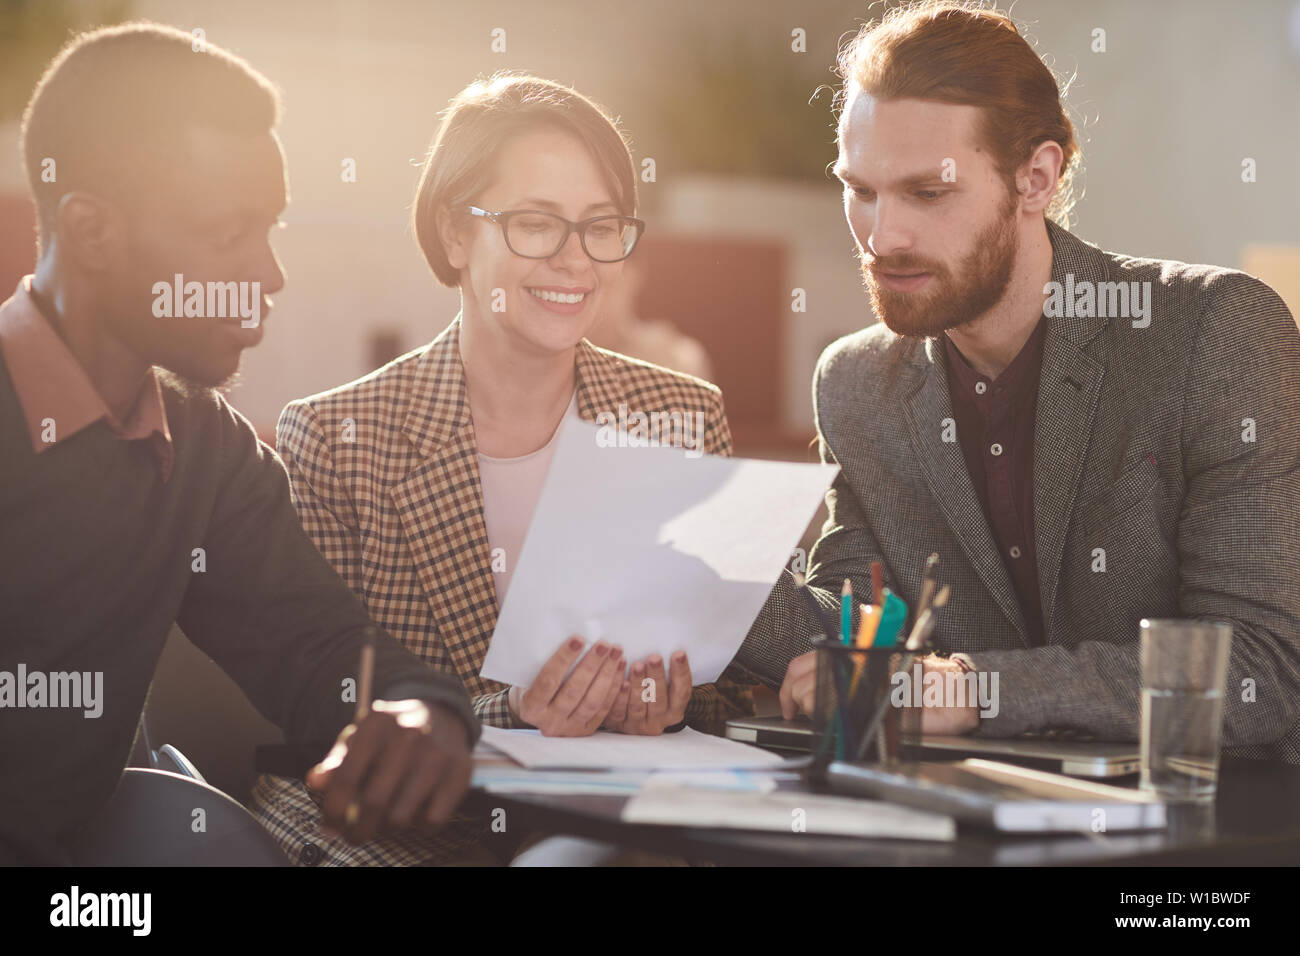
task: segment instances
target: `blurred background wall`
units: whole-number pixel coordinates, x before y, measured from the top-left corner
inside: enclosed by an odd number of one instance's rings
[[[286,228],[274,240],[288,275],[262,345],[248,355],[231,399],[268,434],[286,401],[356,378],[394,355],[428,341],[456,314],[457,294],[435,284],[406,225],[420,161],[448,98],[478,73],[520,68],[572,84],[622,117],[638,163],[653,158],[656,177],[639,188],[649,229],[636,308],[646,318],[663,318],[705,347],[712,375],[725,391],[740,454],[804,457],[812,433],[809,382],[816,358],[827,342],[872,322],[835,185],[825,170],[835,156],[829,88],[836,44],[881,6],[835,0],[815,4],[748,0],[658,0],[651,2],[384,0],[1,0],[0,5],[0,216],[0,299],[32,265],[31,225],[17,143],[17,117],[42,67],[71,29],[140,17],[205,31],[207,39],[242,54],[280,86],[286,103],[282,128],[292,192]],[[1293,0],[1147,0],[1019,0],[1013,13],[1061,79],[1070,79],[1068,102],[1081,133],[1085,170],[1073,229],[1105,249],[1252,268],[1296,302],[1300,205],[1300,4]],[[341,181],[343,159],[356,160],[357,182]],[[1242,182],[1242,161],[1255,159],[1257,182]],[[804,289],[806,312],[793,311],[795,289]],[[496,28],[504,30],[505,52],[492,51]],[[795,52],[794,30],[804,30],[806,52]],[[1098,30],[1105,30],[1105,52],[1094,52]]]

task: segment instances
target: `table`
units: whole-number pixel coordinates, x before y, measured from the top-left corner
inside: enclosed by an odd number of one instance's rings
[[[513,826],[585,837],[699,862],[729,865],[984,866],[1067,865],[1071,866],[1300,865],[1300,766],[1227,757],[1221,760],[1218,798],[1212,805],[1170,807],[1168,829],[1149,833],[1030,836],[1005,835],[961,825],[955,842],[910,841],[770,833],[623,823],[619,817],[627,796],[502,794],[471,790],[464,809],[486,813],[504,807]],[[1136,786],[1137,776],[1107,782]],[[782,786],[807,791],[805,783],[790,783]]]

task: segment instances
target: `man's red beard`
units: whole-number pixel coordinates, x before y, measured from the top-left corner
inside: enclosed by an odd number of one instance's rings
[[[935,336],[976,319],[998,303],[1007,288],[1018,250],[1018,232],[1016,226],[1016,203],[1012,200],[1002,206],[996,219],[977,236],[972,250],[958,265],[956,277],[943,263],[906,255],[860,262],[875,314],[891,330],[900,335],[919,337]],[[877,278],[876,272],[891,273],[929,272],[931,277],[925,288],[916,292],[902,292],[885,288]]]

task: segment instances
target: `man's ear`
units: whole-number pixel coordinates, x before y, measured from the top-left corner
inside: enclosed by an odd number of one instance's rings
[[[125,233],[125,227],[118,209],[108,202],[89,193],[72,191],[61,197],[55,216],[56,241],[61,253],[87,271],[102,271],[111,267],[117,259]]]
[[[1036,147],[1027,161],[1018,171],[1016,179],[1025,212],[1040,212],[1046,210],[1054,195],[1059,182],[1063,160],[1063,152],[1059,144],[1052,140],[1045,140]]]
[[[435,218],[438,235],[449,263],[453,269],[460,271],[467,267],[469,255],[467,239],[463,232],[453,220],[450,210],[443,208],[436,211]]]

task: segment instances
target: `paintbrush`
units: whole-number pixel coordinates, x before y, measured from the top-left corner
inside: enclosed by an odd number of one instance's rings
[[[927,608],[919,615],[905,644],[905,651],[914,652],[921,650],[925,645],[933,629],[935,622],[934,611],[946,605],[950,595],[950,585],[944,585]]]
[[[919,599],[916,608],[917,618],[929,607],[936,588],[936,571],[939,560],[939,556],[937,552],[929,555],[925,562]]]

